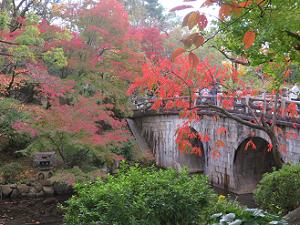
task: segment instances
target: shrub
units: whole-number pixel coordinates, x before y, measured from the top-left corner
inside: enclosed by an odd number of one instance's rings
[[[201,211],[208,206],[211,199],[214,195],[212,191],[207,184],[207,179],[203,176],[199,175],[190,177],[186,171],[179,173],[171,169],[165,170],[157,170],[152,167],[146,169],[135,166],[126,170],[122,167],[121,172],[115,176],[108,176],[106,181],[99,180],[93,183],[80,184],[76,186],[77,195],[73,196],[68,202],[68,207],[66,208],[65,223],[69,225],[82,224],[90,225],[95,224],[105,225],[109,224],[120,225],[176,225],[193,225],[199,224]]]
[[[259,209],[250,209],[240,206],[237,202],[229,201],[225,199],[212,204],[209,208],[210,216],[206,218],[206,224],[221,225],[263,225],[270,224],[285,225],[289,225],[284,221],[278,216],[272,215]]]
[[[7,164],[1,167],[0,169],[0,173],[4,179],[5,182],[7,183],[11,183],[16,182],[18,176],[22,171],[22,167],[19,163],[13,162],[8,164]]]
[[[13,128],[12,127],[12,126],[16,121],[21,120],[28,118],[28,115],[21,110],[21,103],[18,101],[14,99],[10,98],[3,98],[1,99],[0,100],[0,132],[2,135],[0,142],[1,142],[0,149],[0,151],[5,150],[5,151],[14,152],[27,146],[30,140],[30,139],[27,135],[21,134],[17,134]]]
[[[264,174],[263,178],[258,185],[256,190],[254,194],[256,202],[264,209],[274,213],[285,214],[290,211],[300,206],[300,165],[284,165],[280,170],[269,173]]]
[[[62,160],[65,168],[71,168],[75,166],[81,167],[92,162],[93,158],[92,150],[93,150],[92,146],[78,143],[76,141],[78,136],[73,136],[67,133],[61,132],[62,133],[56,132],[52,132],[50,129],[49,132],[40,135],[34,138],[30,144],[24,149],[17,152],[24,155],[29,155],[33,154],[37,152],[48,151],[55,151],[57,155],[59,160]]]
[[[130,141],[122,143],[122,145],[112,145],[110,149],[113,153],[124,156],[126,160],[131,161],[133,158],[133,153],[134,143],[133,141]]]

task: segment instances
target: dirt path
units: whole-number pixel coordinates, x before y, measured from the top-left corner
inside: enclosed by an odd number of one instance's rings
[[[57,208],[57,203],[62,203],[67,200],[69,196],[55,196],[57,197],[41,198],[30,199],[8,200],[0,200],[0,225],[31,225],[35,224],[46,225],[61,225],[63,220],[62,214]]]

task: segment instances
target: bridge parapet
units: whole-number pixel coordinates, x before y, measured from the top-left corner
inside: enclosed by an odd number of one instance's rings
[[[156,111],[152,110],[151,108],[156,99],[140,98],[133,100],[132,104],[135,115],[151,114],[155,113],[164,114],[177,114],[180,110],[179,108],[175,108],[166,110],[165,107],[168,102],[180,100],[185,101],[190,104],[191,107],[194,107],[206,105],[215,105],[221,107],[223,106],[224,100],[230,101],[234,104],[231,106],[227,106],[226,109],[229,112],[238,115],[242,118],[249,120],[253,120],[254,116],[260,117],[263,113],[266,119],[271,119],[274,113],[275,105],[275,96],[268,96],[264,98],[258,97],[247,96],[241,97],[225,97],[221,95],[209,95],[198,97],[192,101],[190,100],[189,96],[184,96],[173,98],[166,98],[161,100],[161,107]],[[300,128],[300,101],[287,100],[286,98],[280,97],[277,102],[276,113],[277,120],[279,125],[291,126]],[[212,112],[208,108],[204,110],[199,108],[199,114],[209,114]],[[294,108],[293,112],[290,111]],[[289,106],[293,105],[293,107]]]

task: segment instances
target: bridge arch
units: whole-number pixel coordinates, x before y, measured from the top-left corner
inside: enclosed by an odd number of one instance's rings
[[[202,142],[197,138],[193,138],[195,139],[191,139],[190,141],[193,147],[198,147],[202,149],[202,151],[200,155],[193,154],[187,153],[183,153],[179,152],[177,161],[181,166],[182,167],[187,167],[191,173],[204,173],[205,169],[206,158],[204,146]],[[198,132],[192,127],[190,127],[191,131],[196,134],[198,134]]]
[[[264,173],[272,171],[272,167],[276,165],[272,152],[268,152],[267,150],[269,142],[265,139],[256,135],[255,137],[249,137],[245,139],[240,143],[235,152],[233,163],[233,170],[234,176],[236,180],[236,192],[241,194],[244,193],[252,193],[254,190],[257,184],[261,179]],[[253,147],[252,142],[254,145]]]

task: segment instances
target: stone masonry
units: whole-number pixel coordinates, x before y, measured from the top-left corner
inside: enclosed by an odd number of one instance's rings
[[[217,120],[210,116],[206,116],[199,122],[192,123],[192,128],[198,132],[209,135],[211,140],[207,143],[202,143],[204,154],[200,156],[184,154],[180,153],[175,142],[177,129],[184,121],[175,114],[160,114],[146,115],[140,116],[136,116],[134,119],[136,125],[151,148],[158,166],[175,168],[179,170],[186,166],[192,172],[202,172],[207,175],[211,184],[239,194],[252,192],[264,172],[271,171],[274,163],[272,154],[266,151],[269,142],[269,138],[263,131],[259,131],[240,124],[230,119],[221,117]],[[281,154],[282,158],[285,163],[300,163],[300,130],[292,127],[281,127],[284,134],[290,131],[297,133],[298,139],[281,140],[287,147],[287,152]],[[221,151],[221,156],[217,158],[212,156],[211,152],[217,139],[221,140],[225,143],[225,147]],[[245,146],[250,137],[257,147],[257,150],[245,150]],[[229,131],[223,135],[217,135],[216,131],[220,127],[224,127]]]

